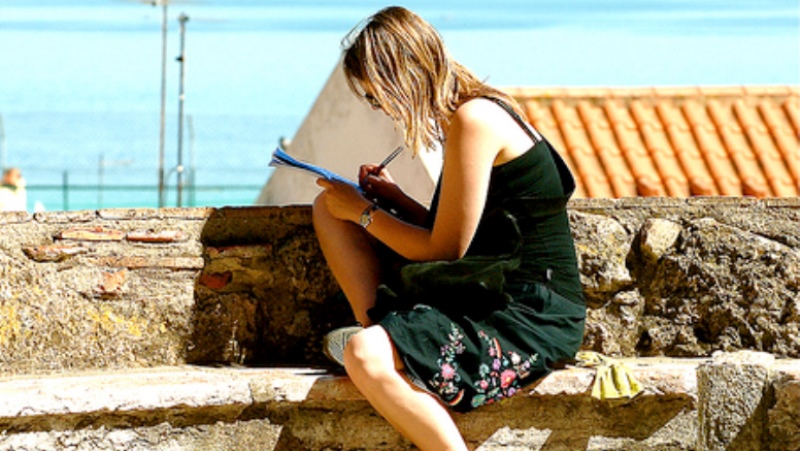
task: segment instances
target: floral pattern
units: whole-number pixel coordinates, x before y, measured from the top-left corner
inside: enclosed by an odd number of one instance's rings
[[[490,364],[482,363],[479,369],[480,379],[473,384],[476,391],[471,403],[473,407],[489,404],[514,395],[520,389],[520,381],[525,379],[530,373],[534,363],[538,360],[538,354],[533,354],[524,359],[517,352],[509,351],[504,354],[498,340],[488,336],[484,331],[478,331],[479,336],[488,347],[488,354],[490,358]]]
[[[457,325],[451,323],[451,329],[448,335],[449,342],[445,344],[441,347],[441,356],[437,361],[437,365],[441,371],[435,374],[430,382],[431,385],[441,398],[445,402],[452,406],[457,405],[463,398],[464,394],[464,390],[460,388],[461,382],[461,377],[458,373],[459,366],[455,358],[464,352],[465,348],[462,341],[464,337]]]
[[[478,380],[472,383],[473,394],[471,401],[472,408],[498,401],[514,395],[519,389],[521,383],[530,373],[534,364],[538,359],[538,355],[534,354],[524,358],[516,352],[510,351],[504,353],[497,338],[491,337],[483,331],[478,331],[479,337],[484,344],[488,357],[485,362],[480,364]],[[451,329],[448,335],[448,342],[443,345],[440,350],[440,357],[437,361],[438,372],[434,375],[430,381],[431,386],[447,404],[454,406],[460,403],[464,398],[467,390],[462,385],[463,379],[459,371],[458,356],[464,353],[466,348],[463,342],[464,335],[456,324],[451,324]]]

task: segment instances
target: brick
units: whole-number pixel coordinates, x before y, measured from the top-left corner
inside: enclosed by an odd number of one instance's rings
[[[51,245],[47,245],[23,248],[23,252],[30,258],[35,261],[42,262],[61,261],[76,255],[87,253],[89,249],[79,244],[53,244]]]
[[[202,258],[182,257],[114,257],[106,256],[104,257],[91,257],[86,259],[87,263],[97,266],[114,267],[119,267],[131,269],[152,268],[157,268],[179,270],[198,270],[204,268],[204,261]]]
[[[160,214],[163,218],[172,219],[201,220],[207,219],[213,215],[216,211],[216,209],[211,207],[178,208],[170,207],[168,208],[163,208],[159,209]]]
[[[145,230],[141,230],[127,233],[126,240],[134,242],[157,243],[165,243],[182,242],[188,240],[188,235],[181,230],[163,230],[159,231]]]
[[[28,222],[32,220],[32,215],[26,212],[18,211],[11,211],[7,212],[0,212],[0,224],[10,224],[23,223]]]
[[[95,287],[94,291],[96,295],[103,298],[116,297],[122,294],[125,283],[127,279],[128,269],[123,269],[121,270],[101,273],[101,282]]]
[[[43,212],[34,213],[34,219],[38,222],[42,223],[55,224],[66,223],[89,222],[97,218],[97,212],[94,210],[82,210],[78,211],[65,211]]]
[[[204,273],[200,276],[199,281],[200,284],[209,288],[216,290],[222,289],[230,282],[232,278],[232,273],[229,271],[221,273]]]
[[[64,240],[97,241],[120,241],[124,239],[125,233],[119,230],[115,229],[106,228],[99,226],[92,228],[73,228],[65,230],[58,234],[56,238]]]
[[[118,208],[116,209],[102,209],[97,212],[98,216],[103,219],[128,220],[133,220],[156,219],[160,218],[158,209],[152,208],[136,208],[130,209]]]

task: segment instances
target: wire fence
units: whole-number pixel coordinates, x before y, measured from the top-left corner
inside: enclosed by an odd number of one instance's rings
[[[167,142],[163,165],[159,164],[158,113],[80,112],[0,113],[0,163],[4,167],[18,167],[27,181],[27,205],[29,211],[54,210],[79,210],[109,208],[187,207],[202,206],[234,206],[254,204],[273,169],[268,166],[271,153],[280,138],[289,135],[299,121],[292,117],[199,114],[187,116],[184,126],[185,143],[179,150],[174,142],[177,126],[175,118],[167,118]]]
[[[176,186],[168,186],[161,191],[158,185],[122,185],[74,184],[70,183],[68,173],[64,173],[64,181],[59,185],[27,185],[28,211],[57,210],[65,211],[110,208],[154,208],[162,206],[194,207],[199,206],[241,206],[254,204],[263,186],[259,185],[205,185],[199,186],[188,184],[179,191]]]

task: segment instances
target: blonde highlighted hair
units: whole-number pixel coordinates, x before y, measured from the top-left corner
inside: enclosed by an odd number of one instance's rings
[[[455,110],[466,101],[483,96],[499,98],[507,102],[520,114],[520,109],[513,98],[481,81],[469,70],[451,58],[439,33],[428,23],[410,10],[400,7],[387,7],[368,18],[351,31],[343,42],[343,69],[350,88],[356,95],[370,95],[399,127],[407,147],[416,154],[422,149],[427,149],[443,141],[442,131],[449,123]]]

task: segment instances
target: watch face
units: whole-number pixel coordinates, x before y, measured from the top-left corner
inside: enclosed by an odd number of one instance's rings
[[[364,210],[360,218],[360,225],[365,228],[371,224],[372,220],[372,212],[377,209],[377,204],[372,204]]]

